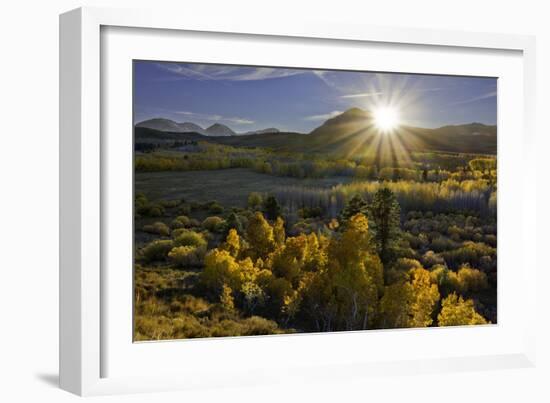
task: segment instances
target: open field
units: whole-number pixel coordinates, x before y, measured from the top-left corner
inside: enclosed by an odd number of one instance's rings
[[[150,199],[184,199],[199,202],[204,202],[215,200],[225,206],[238,207],[245,207],[248,195],[252,192],[268,193],[273,192],[280,188],[299,185],[308,188],[319,188],[326,189],[339,184],[351,183],[352,178],[346,177],[311,178],[303,179],[260,174],[244,168],[236,168],[234,169],[227,169],[203,171],[190,171],[174,172],[170,171],[154,172],[139,172],[135,174],[135,193],[143,193]]]

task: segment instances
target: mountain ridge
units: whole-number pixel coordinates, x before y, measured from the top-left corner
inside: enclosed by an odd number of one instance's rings
[[[205,128],[193,122],[184,122],[180,123],[170,119],[164,118],[152,118],[136,123],[134,127],[146,128],[173,133],[198,133],[207,136],[225,136],[246,135],[272,133],[280,133],[279,129],[273,127],[244,132],[240,133],[236,132],[228,126],[220,123],[215,123],[207,128]]]
[[[208,133],[192,132],[183,133],[175,131],[160,131],[154,128],[147,128],[156,132],[145,132],[143,126],[136,125],[136,138],[145,139],[152,135],[152,140],[171,141],[186,139],[200,140],[241,147],[264,147],[281,151],[326,154],[345,157],[365,155],[385,143],[392,149],[401,148],[411,151],[439,151],[465,153],[496,154],[497,138],[497,126],[474,122],[458,125],[447,125],[436,128],[422,128],[404,125],[397,127],[392,134],[383,134],[376,129],[372,113],[358,108],[351,108],[346,111],[327,120],[322,124],[308,133],[259,131],[248,132],[237,135],[228,135],[226,130],[221,130],[220,125],[230,130],[226,125],[214,124],[217,130],[212,130]]]

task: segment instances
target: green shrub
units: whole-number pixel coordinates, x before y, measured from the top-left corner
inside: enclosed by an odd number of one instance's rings
[[[171,226],[174,229],[189,227],[190,225],[190,220],[187,216],[183,215],[177,217],[172,221]]]
[[[172,230],[171,235],[173,239],[175,239],[184,233],[188,232],[191,230],[184,228],[180,228]]]
[[[421,268],[423,268],[421,264],[418,260],[414,259],[406,258],[398,258],[394,264],[394,268],[397,270],[402,271],[408,271],[412,269]]]
[[[150,203],[146,196],[142,193],[138,193],[135,197],[135,201],[134,205],[136,214],[141,216],[158,217],[163,216],[165,212],[165,209],[163,205],[158,203]]]
[[[199,227],[201,226],[201,222],[196,219],[192,218],[190,220],[189,226],[192,227]]]
[[[478,292],[488,288],[488,282],[486,274],[476,269],[471,268],[467,266],[462,266],[458,271],[457,275],[460,287],[459,291],[463,293],[472,292]]]
[[[468,264],[477,267],[481,260],[481,258],[486,256],[490,258],[496,255],[496,249],[480,242],[479,243],[468,241],[463,243],[462,247],[449,251],[442,252],[441,255],[450,267],[454,269],[464,264]]]
[[[146,260],[151,262],[154,261],[164,260],[170,251],[173,247],[173,241],[169,240],[155,240],[144,247],[142,250],[143,255]]]
[[[143,215],[148,212],[149,206],[149,202],[146,196],[142,193],[137,193],[135,197],[135,204],[134,202],[135,208],[135,212],[138,214]]]
[[[445,260],[438,254],[437,254],[430,250],[429,250],[423,255],[421,260],[423,265],[425,268],[429,268],[435,265],[445,265]]]
[[[278,326],[276,322],[269,320],[256,316],[252,316],[244,321],[243,335],[264,335],[280,333],[278,330]]]
[[[170,229],[165,223],[161,222],[157,222],[148,225],[144,225],[143,230],[144,231],[148,233],[157,234],[163,236],[168,236],[170,233]]]
[[[258,208],[262,205],[263,199],[262,195],[260,193],[256,192],[251,192],[249,195],[247,200],[248,206],[254,209]]]
[[[174,239],[174,246],[183,246],[202,247],[206,247],[207,243],[202,235],[193,231],[183,231],[179,236]]]
[[[151,205],[145,215],[147,215],[151,217],[160,217],[164,215],[165,211],[164,207],[160,205],[156,204],[155,205]]]
[[[173,208],[178,206],[181,202],[180,200],[160,200],[159,204],[166,208]]]
[[[434,238],[431,243],[431,249],[436,252],[441,252],[443,251],[455,249],[457,247],[457,243],[454,241],[448,238],[441,236],[437,236],[439,237]]]
[[[180,205],[178,209],[178,213],[182,215],[189,215],[191,212],[191,207],[189,204],[185,203],[184,203]]]
[[[223,213],[224,209],[222,205],[215,201],[211,203],[210,202],[208,209],[210,213],[215,214],[219,214]]]
[[[204,246],[200,247],[192,246],[175,246],[168,254],[168,258],[175,264],[179,266],[198,266],[202,264],[204,257],[206,249]]]
[[[438,285],[440,291],[444,296],[451,292],[456,291],[460,289],[460,282],[455,272],[451,271],[445,266],[438,264],[433,266],[430,272],[430,278],[432,282]]]
[[[221,218],[217,216],[210,216],[205,219],[202,223],[202,227],[212,232],[219,232],[223,230],[224,228],[225,221]]]
[[[496,248],[497,244],[497,238],[495,235],[491,234],[486,234],[483,239],[485,243],[495,248]]]

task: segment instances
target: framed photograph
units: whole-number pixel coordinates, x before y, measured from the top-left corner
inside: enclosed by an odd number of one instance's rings
[[[60,384],[66,390],[85,395],[330,379],[383,373],[394,374],[534,366],[534,263],[534,202],[526,190],[535,187],[526,174],[533,166],[534,39],[525,36],[351,26],[308,21],[299,25],[201,19],[183,23],[171,13],[84,8],[61,15],[60,93],[61,97],[60,190],[61,209],[60,318]]]

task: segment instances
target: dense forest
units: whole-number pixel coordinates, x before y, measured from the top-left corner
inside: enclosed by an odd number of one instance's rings
[[[385,155],[378,152],[364,152],[347,155],[295,151],[265,147],[222,144],[197,138],[181,140],[151,141],[141,140],[135,142],[135,293],[134,340],[148,340],[289,333],[489,324],[496,323],[497,255],[497,171],[495,155],[428,150]]]

